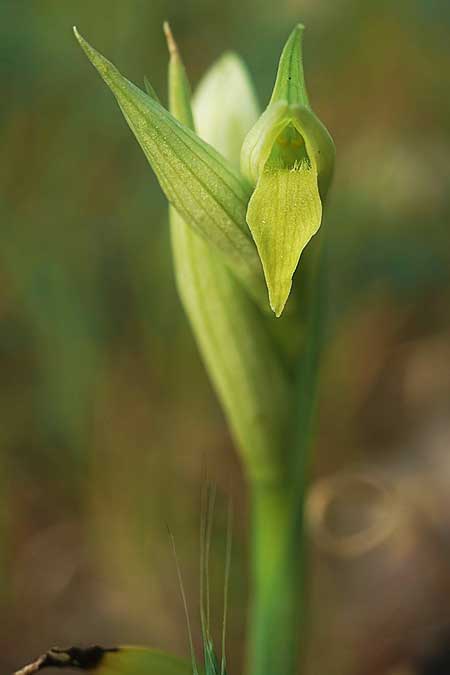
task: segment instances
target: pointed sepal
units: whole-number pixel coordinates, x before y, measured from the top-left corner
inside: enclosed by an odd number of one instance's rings
[[[241,145],[246,135],[253,126],[260,115],[260,110],[250,75],[244,62],[238,55],[232,52],[226,52],[209,68],[197,87],[194,102],[194,115],[199,135],[214,147],[235,166],[239,167]],[[219,106],[216,101],[221,101]],[[238,100],[240,105],[235,105]]]
[[[291,33],[283,49],[279,62],[276,79],[274,87],[269,105],[280,100],[285,100],[289,104],[296,104],[309,107],[309,101],[306,89],[303,66],[302,44],[304,27],[302,24],[298,24]]]

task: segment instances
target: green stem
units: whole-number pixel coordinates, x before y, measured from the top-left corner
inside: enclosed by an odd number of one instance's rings
[[[300,639],[304,638],[306,607],[305,581],[306,567],[305,534],[303,524],[304,505],[307,488],[314,423],[320,354],[323,341],[325,306],[323,275],[323,256],[320,245],[308,275],[308,312],[305,345],[298,365],[296,405],[294,409],[294,435],[288,458],[286,480],[280,483],[263,484],[255,483],[250,486],[252,504],[252,562],[253,590],[250,620],[250,642],[248,670],[250,675],[292,675],[296,673]]]
[[[253,533],[252,549],[253,569],[253,602],[250,626],[251,633],[250,640],[249,662],[251,675],[289,675],[295,671],[295,666],[298,638],[298,616],[297,599],[299,587],[298,565],[296,552],[297,546],[296,525],[289,488],[282,484],[268,485],[254,485],[252,497]]]

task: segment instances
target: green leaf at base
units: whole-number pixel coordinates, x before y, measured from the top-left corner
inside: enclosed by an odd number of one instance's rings
[[[66,668],[84,670],[97,675],[192,675],[192,668],[190,663],[160,651],[141,647],[129,647],[103,648],[99,646],[84,648],[75,647],[62,649],[55,648],[50,650],[35,661],[19,671],[14,675],[32,675],[46,668]]]

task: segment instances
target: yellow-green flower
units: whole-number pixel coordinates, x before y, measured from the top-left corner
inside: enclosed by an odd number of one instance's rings
[[[319,229],[322,219],[323,203],[331,180],[334,161],[334,144],[327,130],[310,108],[304,82],[301,55],[301,37],[303,28],[300,24],[293,31],[284,49],[280,60],[276,82],[270,103],[245,139],[241,156],[241,168],[244,175],[256,186],[249,203],[246,218],[256,244],[262,263],[268,289],[271,307],[277,316],[281,315],[291,289],[292,278],[302,252],[311,238]]]

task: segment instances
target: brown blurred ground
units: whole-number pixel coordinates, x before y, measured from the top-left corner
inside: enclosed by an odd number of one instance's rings
[[[408,641],[383,649],[383,627],[405,622],[431,646],[434,624],[449,621],[436,606],[448,606],[448,512],[441,498],[448,482],[450,307],[450,89],[448,85],[450,6],[447,0],[362,1],[346,0],[193,2],[97,0],[96,4],[50,0],[2,0],[0,7],[0,238],[0,455],[0,601],[1,605],[0,672],[7,672],[54,644],[93,642],[143,642],[186,654],[184,621],[166,533],[166,522],[174,531],[193,609],[197,607],[199,493],[206,465],[223,492],[232,491],[239,514],[234,550],[229,647],[231,673],[240,672],[246,604],[246,501],[240,470],[221,414],[201,364],[174,289],[164,198],[109,94],[78,49],[70,32],[73,23],[138,84],[146,74],[164,98],[166,53],[160,24],[170,18],[194,83],[224,49],[236,49],[248,62],[264,105],[270,92],[280,47],[295,22],[306,23],[305,62],[311,100],[335,137],[338,155],[336,179],[326,218],[330,244],[330,305],[332,321],[322,383],[322,403],[315,471],[318,476],[357,465],[377,466],[400,482],[412,475],[420,484],[421,501],[410,513],[427,513],[426,540],[443,560],[422,602],[428,612],[416,612],[415,585],[396,586],[406,608],[384,620],[383,587],[377,587],[376,621],[359,621],[362,635],[337,629],[333,616],[372,615],[371,595],[357,594],[383,578],[379,565],[371,578],[367,557],[347,567],[336,561],[315,563],[313,652],[326,657],[319,672],[331,675],[350,651],[361,675],[396,659],[388,654],[409,649]],[[213,564],[216,596],[220,598],[220,567],[223,555],[224,504],[219,502]]]

